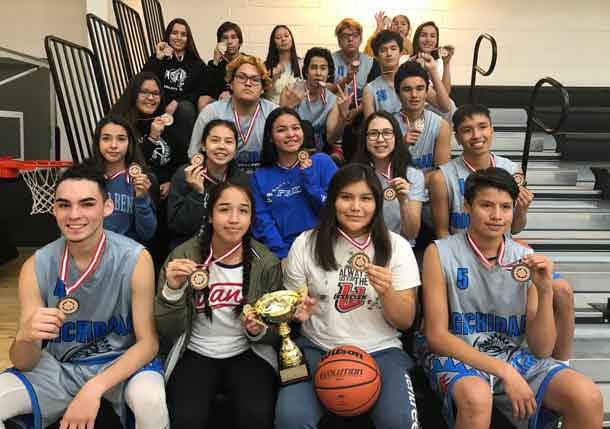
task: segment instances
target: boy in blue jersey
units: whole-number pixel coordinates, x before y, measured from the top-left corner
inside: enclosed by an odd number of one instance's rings
[[[4,421],[17,416],[31,414],[34,422],[26,426],[41,429],[61,418],[61,429],[92,428],[103,396],[112,403],[116,412],[125,420],[124,401],[128,404],[135,417],[138,428],[169,428],[169,421],[165,401],[164,384],[158,361],[154,360],[159,347],[153,318],[154,272],[151,257],[141,245],[126,237],[103,229],[103,219],[111,214],[114,202],[108,197],[103,172],[82,163],[66,171],[58,181],[53,209],[62,237],[42,248],[26,261],[20,273],[19,284],[20,319],[16,337],[10,349],[10,358],[14,366],[0,375],[0,428],[4,428]]]
[[[490,428],[492,402],[518,427],[545,428],[559,414],[563,419],[563,428],[600,428],[603,420],[603,401],[599,390],[592,381],[551,357],[559,334],[553,311],[553,264],[548,258],[521,245],[505,234],[513,221],[513,209],[519,190],[512,176],[504,169],[493,167],[470,174],[465,184],[465,208],[471,219],[467,231],[436,241],[427,249],[424,260],[423,289],[425,320],[425,338],[421,337],[416,346],[433,389],[442,397],[445,415],[452,428]]]

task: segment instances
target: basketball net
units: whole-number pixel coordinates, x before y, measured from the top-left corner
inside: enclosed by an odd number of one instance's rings
[[[59,177],[59,168],[55,167],[43,167],[30,170],[21,170],[20,172],[31,192],[33,201],[30,215],[37,214],[51,213],[55,196],[55,186]]]

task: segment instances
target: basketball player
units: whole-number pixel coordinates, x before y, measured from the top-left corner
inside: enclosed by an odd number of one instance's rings
[[[462,156],[451,160],[432,173],[429,184],[433,221],[437,238],[443,238],[450,234],[466,230],[468,226],[468,216],[464,210],[464,183],[467,177],[476,170],[488,168],[493,166],[505,169],[512,175],[522,175],[520,168],[509,159],[493,154],[491,150],[493,139],[493,129],[489,110],[484,105],[472,105],[468,104],[460,107],[453,116],[453,126],[457,143],[463,147]],[[519,186],[519,195],[516,203],[511,232],[516,234],[525,228],[528,209],[533,199],[533,194],[523,186]]]
[[[444,411],[451,427],[462,428],[490,428],[492,402],[518,427],[542,428],[558,414],[563,417],[563,428],[601,428],[603,409],[601,394],[592,381],[551,357],[558,336],[553,313],[553,264],[546,256],[535,253],[519,244],[506,235],[513,218],[513,208],[520,190],[511,175],[504,169],[491,167],[471,174],[465,182],[465,210],[470,216],[470,225],[466,231],[434,242],[426,251],[424,262],[424,289],[425,337],[417,341],[417,349],[433,388],[443,399]]]
[[[87,165],[81,164],[68,169],[58,181],[53,209],[62,237],[38,250],[23,266],[19,280],[20,321],[16,337],[10,349],[10,358],[14,366],[0,375],[0,428],[4,428],[4,421],[18,415],[33,414],[34,429],[41,429],[61,418],[61,429],[92,428],[103,396],[112,403],[117,414],[125,419],[124,398],[135,416],[137,428],[169,428],[163,381],[159,362],[155,360],[158,344],[153,317],[154,275],[151,257],[141,245],[121,235],[103,229],[103,219],[112,212],[113,204],[106,191],[104,174]]]
[[[383,191],[372,167],[352,162],[336,172],[328,188],[327,204],[322,208],[316,228],[302,233],[294,242],[289,252],[284,283],[287,289],[297,290],[306,284],[311,296],[317,298],[317,302],[309,303],[299,320],[305,320],[302,325],[302,336],[295,340],[305,355],[311,375],[324,354],[331,349],[346,344],[357,346],[369,353],[378,365],[381,375],[381,390],[377,401],[370,411],[370,417],[378,429],[419,428],[414,391],[408,370],[414,365],[408,354],[403,352],[399,330],[408,330],[414,321],[417,288],[420,283],[418,268],[411,247],[405,239],[387,229],[383,216]],[[276,429],[315,428],[326,411],[317,399],[312,381],[306,381],[283,387],[280,391],[276,407]]]
[[[269,101],[261,98],[265,87],[270,84],[269,75],[264,65],[259,58],[247,55],[240,55],[227,65],[226,79],[232,91],[231,97],[209,104],[200,112],[195,124],[188,153],[189,158],[200,151],[202,135],[207,123],[214,119],[223,119],[235,122],[239,136],[238,147],[236,158],[238,164],[242,171],[251,174],[260,166],[260,154],[262,147],[264,126],[268,114],[279,106]]]

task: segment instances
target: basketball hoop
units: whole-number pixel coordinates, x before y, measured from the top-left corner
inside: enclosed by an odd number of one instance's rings
[[[5,178],[7,179],[16,178],[21,174],[32,194],[33,203],[30,214],[42,214],[51,212],[55,193],[55,186],[60,173],[60,169],[68,167],[74,164],[70,161],[61,161],[41,160],[23,161],[5,157],[0,159],[0,178]]]

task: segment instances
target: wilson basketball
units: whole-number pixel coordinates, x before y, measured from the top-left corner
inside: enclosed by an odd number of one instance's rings
[[[357,347],[345,345],[330,350],[320,361],[314,375],[314,384],[316,393],[319,400],[327,409],[335,414],[343,416],[354,416],[362,414],[370,409],[375,403],[378,398],[381,388],[381,381],[379,368],[373,358],[363,350]]]

